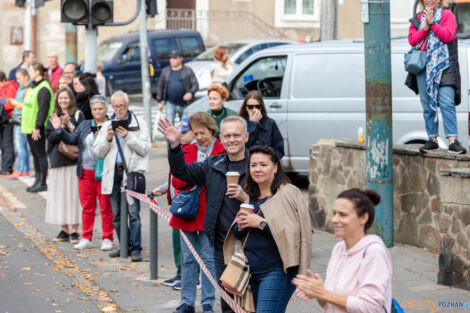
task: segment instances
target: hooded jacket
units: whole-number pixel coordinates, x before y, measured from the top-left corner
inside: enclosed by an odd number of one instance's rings
[[[13,104],[11,104],[9,100],[11,98],[15,100],[18,87],[17,83],[15,81],[11,80],[10,80],[1,88],[0,89],[0,99],[4,97],[7,98],[4,100],[7,100],[4,105],[5,110],[9,117],[10,116],[12,115],[12,112],[15,107]]]
[[[57,64],[52,68],[48,67],[48,71],[51,83],[51,86],[54,92],[57,91],[58,84],[59,80],[63,73],[63,71],[61,67]]]
[[[325,283],[325,289],[335,293],[349,296],[347,300],[347,310],[343,310],[335,305],[327,303],[323,309],[323,313],[359,313],[363,312],[374,313],[390,312],[391,308],[392,290],[391,282],[392,276],[392,268],[391,257],[381,238],[375,235],[370,234],[365,236],[348,251],[344,241],[339,242],[333,249],[327,268]]]

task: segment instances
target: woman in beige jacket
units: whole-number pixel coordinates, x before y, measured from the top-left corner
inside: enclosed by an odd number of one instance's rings
[[[214,55],[214,62],[212,66],[210,71],[212,83],[212,85],[219,85],[233,72],[233,67],[230,63],[230,59],[229,57],[227,48],[224,46],[220,46],[215,49]]]
[[[248,168],[249,174],[245,186],[246,191],[250,198],[250,204],[254,206],[254,212],[239,211],[232,227],[227,235],[224,245],[224,256],[227,263],[235,251],[235,239],[246,240],[244,253],[247,258],[251,273],[250,284],[257,313],[284,313],[295,288],[291,281],[297,273],[305,273],[310,265],[312,242],[312,232],[309,213],[300,190],[291,184],[283,170],[278,155],[272,148],[263,146],[254,146],[250,151],[250,156]]]

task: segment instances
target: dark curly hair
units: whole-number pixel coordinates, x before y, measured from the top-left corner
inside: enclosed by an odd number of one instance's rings
[[[371,227],[374,221],[375,211],[374,207],[380,203],[381,197],[376,191],[372,190],[363,190],[356,188],[351,188],[353,189],[346,190],[340,193],[337,197],[337,199],[346,199],[350,201],[353,205],[358,217],[364,216],[368,212],[368,219],[364,227],[364,231],[367,232]]]

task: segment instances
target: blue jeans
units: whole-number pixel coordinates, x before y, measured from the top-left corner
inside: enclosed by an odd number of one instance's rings
[[[181,240],[181,246],[183,255],[182,274],[181,280],[182,286],[182,303],[194,307],[196,298],[198,275],[198,264],[192,254],[182,237]],[[213,277],[215,277],[214,262],[214,252],[205,231],[197,231],[193,232],[187,231],[183,231],[194,248],[195,250],[197,246],[197,241],[199,241],[199,254],[202,260]],[[208,305],[213,306],[215,301],[215,289],[205,274],[203,272],[202,279],[202,284],[201,305]]]
[[[439,88],[438,97],[438,102],[442,117],[444,126],[444,132],[446,137],[457,136],[458,134],[456,113],[454,97],[455,97],[455,89],[451,86],[443,86]],[[437,111],[432,110],[429,105],[430,101],[426,89],[426,71],[423,71],[417,75],[417,81],[420,99],[423,109],[423,114],[425,122],[425,125],[428,137],[432,138],[438,136],[438,122]]]
[[[166,112],[166,118],[168,118],[173,125],[174,123],[176,115],[177,114],[178,114],[180,119],[180,121],[183,117],[184,106],[180,105],[176,105],[170,102],[171,101],[167,101],[165,102]]]
[[[295,290],[295,286],[291,282],[294,276],[290,276],[285,273],[282,267],[278,267],[271,271],[263,274],[253,274],[250,280],[250,284],[252,291],[257,313],[285,313],[287,305],[292,295]]]
[[[138,251],[142,251],[141,242],[141,232],[140,209],[140,203],[138,199],[132,198],[134,202],[133,206],[128,204],[129,226],[128,230],[129,234],[129,252]],[[123,171],[115,169],[114,178],[114,182],[112,192],[110,196],[110,200],[112,208],[113,214],[113,223],[116,233],[120,242],[121,239],[120,236],[120,223],[121,201],[121,194],[120,190],[123,178]]]
[[[26,172],[30,172],[30,153],[29,148],[27,142],[27,138],[25,134],[21,133],[21,126],[15,125],[14,128],[14,141],[15,149],[17,156],[17,163],[16,170],[22,173]]]

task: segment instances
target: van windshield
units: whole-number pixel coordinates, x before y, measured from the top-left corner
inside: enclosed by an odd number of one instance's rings
[[[107,41],[100,44],[97,50],[98,58],[101,62],[110,62],[113,58],[118,50],[123,46],[123,42],[119,41]]]
[[[207,50],[206,51],[195,58],[196,61],[213,61],[214,59],[214,53],[216,49],[219,45],[211,48]],[[226,46],[230,57],[232,57],[235,52],[241,48],[247,45],[246,43],[225,43],[224,46]]]

